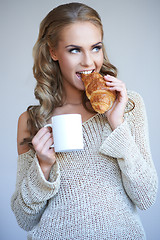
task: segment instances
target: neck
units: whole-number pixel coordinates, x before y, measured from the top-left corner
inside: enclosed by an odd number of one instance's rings
[[[64,104],[62,105],[81,105],[82,103],[82,99],[83,91],[81,90],[79,90],[69,85],[70,86],[65,87],[65,88]]]
[[[77,102],[71,102],[65,101],[63,105],[68,105],[77,106],[82,105],[82,101],[80,102],[75,103]]]

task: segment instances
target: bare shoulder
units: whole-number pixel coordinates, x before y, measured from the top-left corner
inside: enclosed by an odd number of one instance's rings
[[[29,118],[27,111],[23,113],[22,113],[19,118],[18,121],[17,137],[17,144],[18,154],[21,154],[27,152],[29,149],[28,145],[26,144],[21,145],[21,142],[22,144],[24,138],[26,138],[30,136],[30,134],[27,128],[27,122]]]

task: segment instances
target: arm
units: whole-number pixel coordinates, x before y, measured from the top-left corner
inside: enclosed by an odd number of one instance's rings
[[[46,208],[47,202],[50,199],[58,192],[60,181],[60,176],[58,163],[54,162],[51,169],[48,180],[46,179],[42,169],[40,166],[38,158],[36,153],[32,150],[28,150],[27,146],[20,145],[21,139],[22,134],[25,138],[28,133],[26,130],[26,117],[26,113],[20,117],[18,127],[18,135],[17,139],[18,143],[18,152],[19,154],[17,168],[17,174],[16,189],[12,197],[11,201],[11,205],[12,209],[16,216],[18,222],[21,227],[28,231],[32,229],[39,221],[41,216]],[[23,134],[20,133],[23,132]]]
[[[132,98],[135,103],[135,108],[131,113],[126,114],[125,121],[112,132],[105,140],[100,148],[100,152],[104,154],[112,157],[117,158],[119,166],[121,170],[122,174],[122,179],[124,187],[128,195],[135,204],[141,209],[146,209],[150,207],[154,202],[156,197],[158,181],[156,171],[152,159],[149,145],[148,128],[145,107],[142,98],[136,93],[132,93],[130,97]]]

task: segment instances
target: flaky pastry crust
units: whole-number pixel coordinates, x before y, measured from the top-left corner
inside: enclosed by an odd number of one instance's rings
[[[97,72],[92,72],[94,73],[86,74],[82,74],[81,76],[82,80],[84,83],[86,94],[91,103],[92,106],[95,111],[101,114],[107,111],[112,107],[114,102],[116,98],[116,93],[112,91],[108,90],[108,88],[105,81],[103,76]]]

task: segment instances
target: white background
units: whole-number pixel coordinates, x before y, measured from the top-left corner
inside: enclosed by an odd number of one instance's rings
[[[0,129],[0,146],[1,150],[0,167],[0,240],[9,240],[13,239],[20,240],[26,240],[26,232],[19,228],[10,207],[10,199],[15,189],[17,156],[16,145],[17,121],[20,114],[25,111],[28,105],[35,103],[34,96],[34,91],[35,81],[32,75],[32,67],[33,63],[32,56],[32,48],[37,38],[39,26],[41,21],[51,9],[60,4],[69,1],[47,0],[0,0],[0,98],[1,106]],[[85,0],[84,2],[97,10],[102,18],[105,34],[104,40],[110,61],[119,69],[119,78],[125,82],[128,89],[134,90],[140,93],[143,97],[146,105],[149,123],[150,141],[153,158],[158,173],[160,169],[160,144],[159,135],[160,109],[159,105],[160,101],[160,77],[159,73],[160,69],[160,0]],[[159,191],[156,203],[148,211],[139,211],[147,236],[148,240],[156,240],[160,239],[160,201],[160,193]]]

